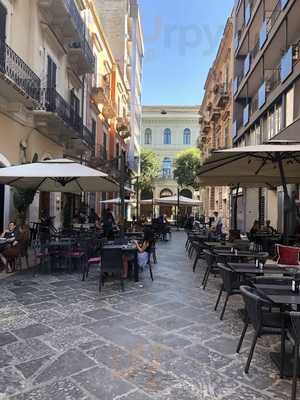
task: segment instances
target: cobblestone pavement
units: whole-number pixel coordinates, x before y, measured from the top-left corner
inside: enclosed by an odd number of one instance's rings
[[[188,259],[184,250],[185,234],[174,232],[172,242],[158,244],[158,263],[154,268],[154,283],[146,273],[143,279],[144,287],[134,283],[126,283],[126,293],[120,293],[118,286],[107,285],[101,297],[97,290],[97,273],[92,273],[87,282],[81,282],[78,274],[67,274],[43,275],[33,278],[31,274],[19,274],[0,281],[0,399],[19,400],[148,400],[210,400],[214,399],[233,400],[284,400],[290,398],[290,381],[281,381],[269,357],[269,350],[278,347],[279,342],[275,337],[260,338],[248,377],[242,374],[252,333],[247,334],[242,353],[236,356],[235,350],[242,327],[237,311],[241,304],[240,296],[230,299],[223,323],[219,319],[219,314],[213,311],[219,285],[219,278],[212,278],[209,282],[207,291],[203,291],[200,286],[203,269],[199,266],[196,273],[192,274],[192,261]]]

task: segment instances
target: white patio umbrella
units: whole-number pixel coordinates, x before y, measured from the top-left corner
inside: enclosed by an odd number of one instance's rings
[[[179,200],[177,194],[176,196],[172,196],[158,199],[157,202],[158,204],[163,205],[172,205],[177,206],[179,202],[180,207],[181,206],[192,206],[190,207],[196,206],[200,206],[201,204],[201,202],[196,200],[191,199],[184,196],[179,196]]]
[[[289,196],[287,188],[287,184],[300,183],[300,144],[289,145],[273,144],[264,144],[266,145],[249,146],[245,147],[214,151],[211,156],[199,170],[197,182],[205,186],[223,186],[230,185],[251,187],[272,186],[283,186],[285,197],[286,212],[294,209],[293,204]],[[292,225],[292,220],[295,219],[292,212],[289,213],[285,212],[284,217],[285,233]],[[289,214],[290,221],[288,221],[288,214]]]
[[[299,167],[300,163],[300,145],[284,145],[269,144],[263,145],[251,146],[214,151],[209,158],[200,169],[199,174],[199,182],[211,179],[211,184],[214,185],[213,179],[214,177],[219,184],[226,185],[228,181],[235,183],[239,183],[243,186],[242,179],[247,184],[262,184],[264,181],[281,185],[288,183],[300,183],[300,177]]]
[[[29,189],[50,192],[65,192],[70,193],[93,192],[114,192],[119,190],[118,184],[111,179],[109,179],[107,174],[80,164],[68,159],[56,159],[21,165],[3,168],[0,169],[0,183],[12,186],[21,189]]]
[[[99,202],[102,204],[106,204],[121,205],[121,198],[114,198],[113,199],[103,200]],[[135,204],[136,202],[136,200],[134,199],[125,199],[125,203],[128,204]]]

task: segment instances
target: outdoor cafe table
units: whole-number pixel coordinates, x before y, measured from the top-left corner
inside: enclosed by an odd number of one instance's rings
[[[239,246],[235,243],[233,242],[212,241],[208,241],[203,243],[210,248],[220,250],[229,249],[237,247]]]
[[[287,306],[293,305],[300,309],[300,293],[293,293],[291,290],[291,284],[288,280],[286,285],[266,284],[259,284],[261,283],[254,284],[255,288],[271,301],[273,303],[280,307],[283,312]],[[286,352],[285,355],[284,367],[283,376],[288,377],[292,377],[293,365],[293,354]],[[272,360],[280,371],[281,357],[281,353],[270,352],[270,356]]]
[[[219,262],[221,260],[229,261],[233,262],[234,260],[236,261],[246,259],[261,259],[265,258],[266,254],[265,252],[261,252],[243,251],[238,251],[235,253],[233,253],[229,251],[214,249],[214,253]]]
[[[295,270],[287,267],[289,266],[285,266],[276,264],[266,264],[261,268],[257,268],[255,264],[253,263],[241,263],[229,262],[228,265],[234,272],[241,274],[267,274],[274,275],[272,274],[278,275],[290,273],[294,271]]]
[[[137,248],[135,245],[131,244],[106,244],[101,248],[106,249],[119,249],[121,250],[123,254],[127,254],[135,256],[134,257],[134,281],[137,282],[139,281],[139,269],[137,257]]]

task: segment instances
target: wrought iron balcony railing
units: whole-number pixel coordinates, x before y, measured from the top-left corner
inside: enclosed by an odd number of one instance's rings
[[[15,83],[24,93],[27,96],[38,102],[40,101],[40,89],[41,83],[40,79],[21,58],[4,42],[0,40],[0,73]]]
[[[81,49],[82,52],[88,65],[90,65],[92,70],[94,70],[95,64],[95,57],[93,53],[89,43],[86,38],[85,39],[84,37],[80,39],[80,42],[74,42],[69,45],[70,49]]]
[[[89,128],[84,125],[83,124],[82,135],[82,139],[87,143],[90,148],[95,148],[95,135]]]
[[[85,33],[85,29],[84,22],[78,10],[74,1],[75,0],[64,0],[65,4],[66,7],[75,26],[78,33],[82,39],[84,39]]]
[[[45,88],[41,90],[42,96],[41,94],[42,102],[42,107],[45,111],[57,114],[68,126],[72,128],[77,132],[81,134],[83,131],[83,122],[81,117],[62,96],[57,92],[55,88]]]

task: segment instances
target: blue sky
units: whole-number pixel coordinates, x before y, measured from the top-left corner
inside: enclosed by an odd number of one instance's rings
[[[191,105],[200,104],[203,94],[203,89],[208,71],[214,59],[227,19],[231,12],[234,0],[139,0],[141,8],[142,20],[145,38],[145,50],[143,88],[143,105],[161,104],[178,105]]]

